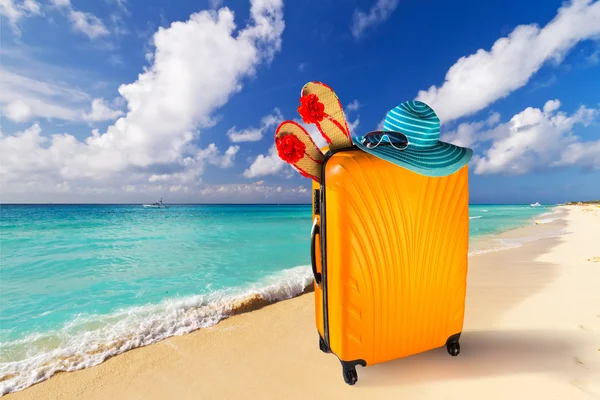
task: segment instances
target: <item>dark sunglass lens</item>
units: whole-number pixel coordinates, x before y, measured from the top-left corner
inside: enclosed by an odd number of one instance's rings
[[[370,133],[365,136],[365,140],[369,140],[371,142],[378,142],[382,139],[383,135],[382,134],[377,132],[372,132],[374,133]]]
[[[407,139],[403,134],[394,132],[389,132],[387,135],[388,139],[391,143],[398,144],[403,144],[407,143]]]
[[[374,148],[380,145],[391,145],[394,147],[402,149],[408,145],[408,141],[407,137],[403,134],[399,132],[385,131],[374,131],[369,133],[364,136],[361,142],[364,145],[368,148]]]

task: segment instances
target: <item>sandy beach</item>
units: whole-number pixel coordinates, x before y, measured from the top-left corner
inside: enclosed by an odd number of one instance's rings
[[[212,327],[169,339],[116,356],[95,367],[68,373],[59,373],[50,379],[18,392],[7,395],[7,399],[226,399],[254,398],[271,399],[369,398],[374,399],[577,399],[600,398],[600,238],[600,208],[593,206],[557,207],[557,221],[513,230],[473,245],[479,249],[494,247],[493,241],[532,238],[519,247],[470,256],[465,323],[461,340],[461,355],[451,358],[443,348],[386,363],[358,369],[359,382],[351,387],[344,383],[336,356],[319,351],[314,316],[314,299],[311,293],[229,318]]]

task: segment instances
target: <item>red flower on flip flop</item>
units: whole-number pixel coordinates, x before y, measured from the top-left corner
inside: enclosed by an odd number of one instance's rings
[[[305,143],[292,134],[287,134],[280,137],[276,139],[276,145],[278,152],[280,158],[288,163],[293,164],[302,159],[305,153],[306,147]]]
[[[298,107],[298,111],[302,118],[305,123],[312,123],[319,122],[323,119],[325,115],[324,110],[324,104],[320,102],[316,94],[309,94],[300,98],[301,105]]]

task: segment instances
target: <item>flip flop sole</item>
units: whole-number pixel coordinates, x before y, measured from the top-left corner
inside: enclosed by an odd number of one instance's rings
[[[290,163],[296,170],[304,176],[312,179],[318,182],[321,182],[321,166],[324,159],[324,155],[314,142],[308,132],[300,125],[292,121],[283,121],[278,127],[275,134],[275,140],[285,135],[289,134],[293,135],[305,144],[306,148],[303,157],[295,163]]]
[[[346,118],[340,101],[333,89],[321,82],[308,82],[302,89],[302,96],[311,94],[315,94],[324,106],[324,111],[327,116],[319,122],[315,123],[317,127],[325,139],[329,144],[332,150],[351,146],[352,142]]]

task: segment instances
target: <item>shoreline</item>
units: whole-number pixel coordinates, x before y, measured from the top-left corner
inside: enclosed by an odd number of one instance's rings
[[[215,325],[194,330],[181,336],[170,336],[159,341],[128,350],[120,354],[111,356],[99,364],[78,371],[65,374],[65,373],[58,372],[47,381],[43,381],[34,385],[19,391],[9,394],[9,396],[23,392],[28,392],[29,388],[34,388],[45,383],[64,375],[69,375],[100,367],[106,363],[132,352],[158,345],[163,342],[173,339],[193,335],[200,331],[204,331],[221,327],[223,323],[229,320],[235,320],[245,315],[251,316],[256,314],[257,310],[262,310],[268,305],[266,309],[291,300],[270,299],[263,298],[258,294],[253,294],[239,299],[232,305],[230,314],[225,316]],[[528,224],[522,227],[510,229],[499,234],[488,237],[480,238],[479,241],[483,241],[493,239],[498,239],[502,240],[519,238],[537,233],[537,237],[533,237],[532,240],[522,243],[519,248],[509,248],[497,249],[493,251],[479,254],[470,254],[470,264],[474,259],[486,256],[489,258],[497,258],[507,251],[518,251],[525,247],[529,250],[532,245],[539,251],[543,246],[536,246],[533,244],[541,241],[547,241],[557,237],[557,229],[564,228],[565,224],[561,223],[567,212],[560,213],[559,207],[553,207],[549,212],[558,213],[559,220],[541,225],[533,225]],[[312,281],[310,281],[309,285],[295,297],[292,300],[304,297],[310,297],[312,301],[312,296],[305,296],[305,294],[313,290]],[[548,235],[539,235],[543,232],[551,234]]]
[[[207,329],[223,321],[235,316],[259,310],[269,305],[297,297],[314,291],[312,280],[312,273],[309,266],[298,266],[274,275],[265,280],[263,285],[253,289],[248,289],[241,293],[228,295],[221,299],[204,302],[204,295],[193,296],[203,301],[199,304],[187,297],[180,299],[169,299],[160,303],[141,306],[125,310],[129,314],[139,312],[142,318],[147,314],[146,308],[168,308],[172,302],[179,303],[169,314],[159,316],[176,320],[175,324],[166,328],[167,332],[154,332],[166,329],[157,325],[162,321],[150,321],[151,325],[139,332],[133,331],[107,338],[99,343],[90,342],[86,347],[64,356],[61,350],[57,351],[41,366],[36,365],[37,376],[33,378],[34,382],[22,383],[23,379],[19,379],[18,386],[24,386],[13,391],[14,383],[10,381],[20,374],[10,371],[0,377],[0,396],[16,393],[43,382],[59,374],[73,372],[95,367],[115,357],[133,350],[153,345],[169,338],[189,334],[198,330]],[[125,318],[139,318],[140,315],[129,315]],[[102,329],[115,328],[109,324]],[[107,318],[115,318],[115,314],[109,314]],[[84,331],[79,335],[86,335],[91,331]],[[46,352],[42,355],[48,358],[50,352]],[[40,341],[49,341],[43,336]],[[311,273],[300,273],[301,269]],[[125,319],[118,322],[129,322]]]
[[[469,257],[477,255],[506,250],[519,247],[523,244],[545,238],[563,234],[565,225],[564,220],[568,212],[560,206],[557,205],[538,215],[527,220],[527,223],[498,232],[474,238],[469,245]],[[500,246],[496,245],[500,241]]]
[[[600,232],[600,210],[584,211],[569,208],[564,221],[565,234],[525,243],[520,247],[470,257],[465,320],[461,342],[462,351],[458,357],[450,357],[443,348],[388,362],[358,369],[359,381],[356,386],[349,387],[342,381],[340,364],[336,357],[318,350],[316,328],[314,324],[314,299],[312,295],[303,295],[227,319],[211,327],[168,339],[118,355],[97,366],[70,373],[62,373],[24,390],[7,395],[9,399],[83,398],[90,399],[161,399],[234,398],[255,397],[281,399],[334,398],[445,398],[449,399],[480,398],[492,399],[519,398],[593,398],[600,395],[600,383],[593,379],[599,372],[600,294],[596,291],[600,272],[600,264],[591,260],[600,254],[592,237]]]

